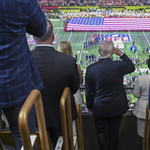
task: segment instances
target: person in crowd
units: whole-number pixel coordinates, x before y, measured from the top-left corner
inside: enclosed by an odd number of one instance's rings
[[[86,66],[88,66],[88,61],[86,59]]]
[[[72,47],[71,46],[70,42],[66,41],[61,41],[58,45],[57,51],[58,50],[60,52],[67,54],[73,57]],[[82,105],[83,99],[81,93],[80,94],[80,89],[78,89],[78,91],[74,94],[76,105],[79,104],[80,104],[81,107]],[[77,64],[80,77],[80,84],[83,84],[83,76],[81,70],[81,68],[79,64]]]
[[[92,63],[94,60],[94,54],[92,52]]]
[[[137,117],[137,132],[139,136],[144,137],[144,133],[145,119],[146,106],[148,102],[148,94],[149,90],[150,76],[147,74],[142,75],[138,76],[138,77],[135,83],[134,89],[132,93],[133,93],[134,97],[138,98],[137,103],[136,102],[135,106],[133,110],[133,114]],[[148,59],[147,63],[149,70],[150,68],[150,59]]]
[[[138,54],[138,50],[136,46],[134,48],[134,54],[138,55],[136,54]]]
[[[86,61],[88,61],[88,55],[86,55]]]
[[[122,117],[122,114],[126,112],[127,111],[129,107],[128,106],[126,94],[123,83],[123,76],[134,71],[135,69],[134,65],[124,52],[120,51],[119,49],[114,47],[114,45],[112,41],[102,41],[99,47],[100,59],[98,62],[91,65],[87,67],[85,81],[86,102],[87,108],[93,112],[98,139],[99,145],[99,149],[102,150],[117,150],[118,140],[118,134],[121,121]],[[109,58],[113,55],[113,53],[121,57],[122,61],[113,61]]]
[[[139,75],[142,75],[142,73],[140,69],[139,71]]]
[[[82,66],[83,64],[83,60],[81,58],[80,63]]]
[[[136,52],[136,47],[134,47],[134,55]]]
[[[133,41],[132,45],[135,45],[135,41]]]
[[[91,62],[91,57],[93,56],[89,55],[89,62]]]
[[[145,49],[143,47],[143,54],[145,54]]]
[[[130,52],[132,52],[132,45],[130,48]]]
[[[133,82],[135,82],[136,78],[136,76],[137,75],[133,74],[132,79]]]
[[[142,63],[145,64],[146,64],[146,61],[143,57]]]
[[[140,61],[138,57],[136,63],[139,68],[140,66]]]
[[[20,0],[7,0],[7,2],[4,0],[0,0],[1,5],[0,8],[0,33],[1,37],[0,42],[0,63],[1,61],[0,70],[0,97],[1,95],[0,103],[0,107],[4,112],[8,120],[10,129],[14,140],[16,145],[16,150],[20,150],[22,146],[19,130],[18,123],[18,114],[26,99],[32,90],[35,89],[41,90],[43,88],[43,84],[37,70],[32,56],[27,43],[26,32],[35,36],[40,37],[44,35],[46,31],[47,25],[44,13],[41,10],[37,0],[28,0],[24,1]],[[34,107],[30,111],[28,122],[30,133],[35,134],[35,112]]]
[[[146,54],[149,54],[149,48],[147,46],[146,50]]]
[[[36,64],[36,66],[38,70],[42,80],[44,84],[44,89],[42,90],[41,91],[46,123],[48,133],[49,132],[53,145],[53,147],[55,147],[57,140],[60,135],[62,135],[61,125],[60,110],[60,101],[62,93],[65,87],[69,87],[70,89],[71,95],[72,117],[73,120],[77,119],[77,112],[75,103],[73,95],[79,88],[80,80],[79,75],[78,68],[76,64],[76,59],[68,55],[59,52],[54,49],[53,44],[54,39],[53,28],[51,21],[47,20],[48,27],[47,28],[46,34],[41,38],[34,37],[37,44],[35,50],[31,51]]]

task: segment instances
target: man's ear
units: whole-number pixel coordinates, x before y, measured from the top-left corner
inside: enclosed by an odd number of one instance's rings
[[[52,41],[54,41],[54,32],[52,35]]]

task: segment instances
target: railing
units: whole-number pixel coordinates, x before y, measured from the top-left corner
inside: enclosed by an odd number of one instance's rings
[[[134,107],[135,103],[137,100],[138,99],[133,97],[135,96],[132,96],[132,90],[135,88],[132,86],[125,86],[125,89],[127,96],[129,107],[129,111],[131,111]],[[83,112],[88,112],[88,108],[87,110],[86,105],[85,90],[85,86],[83,85],[81,86],[80,87],[81,95],[83,96],[82,111]]]

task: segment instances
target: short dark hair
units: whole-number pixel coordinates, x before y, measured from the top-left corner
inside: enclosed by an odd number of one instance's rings
[[[47,20],[47,26],[48,24],[47,29],[47,30],[45,34],[43,35],[45,36],[39,37],[41,38],[36,37],[36,41],[38,42],[42,42],[46,41],[52,36],[53,32],[53,26],[50,20]]]

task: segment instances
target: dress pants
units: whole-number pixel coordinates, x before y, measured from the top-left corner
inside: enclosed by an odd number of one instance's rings
[[[20,150],[22,146],[22,145],[19,129],[18,121],[18,117],[20,110],[24,103],[21,103],[21,104],[11,107],[7,108],[3,108],[3,110],[8,120],[10,129],[11,132],[16,145],[17,150]],[[28,116],[28,123],[30,134],[35,134],[35,107],[33,106]],[[34,150],[38,149],[37,148],[37,143],[34,148]]]
[[[53,149],[55,149],[56,144],[59,136],[62,136],[62,129],[60,128],[56,128],[58,129],[51,127],[47,127],[47,130],[50,136]]]
[[[100,150],[117,150],[118,144],[118,136],[119,128],[121,123],[122,115],[118,115],[120,116],[108,117],[102,117],[96,118],[96,117],[94,118],[95,122],[96,129],[98,138],[99,146]]]

